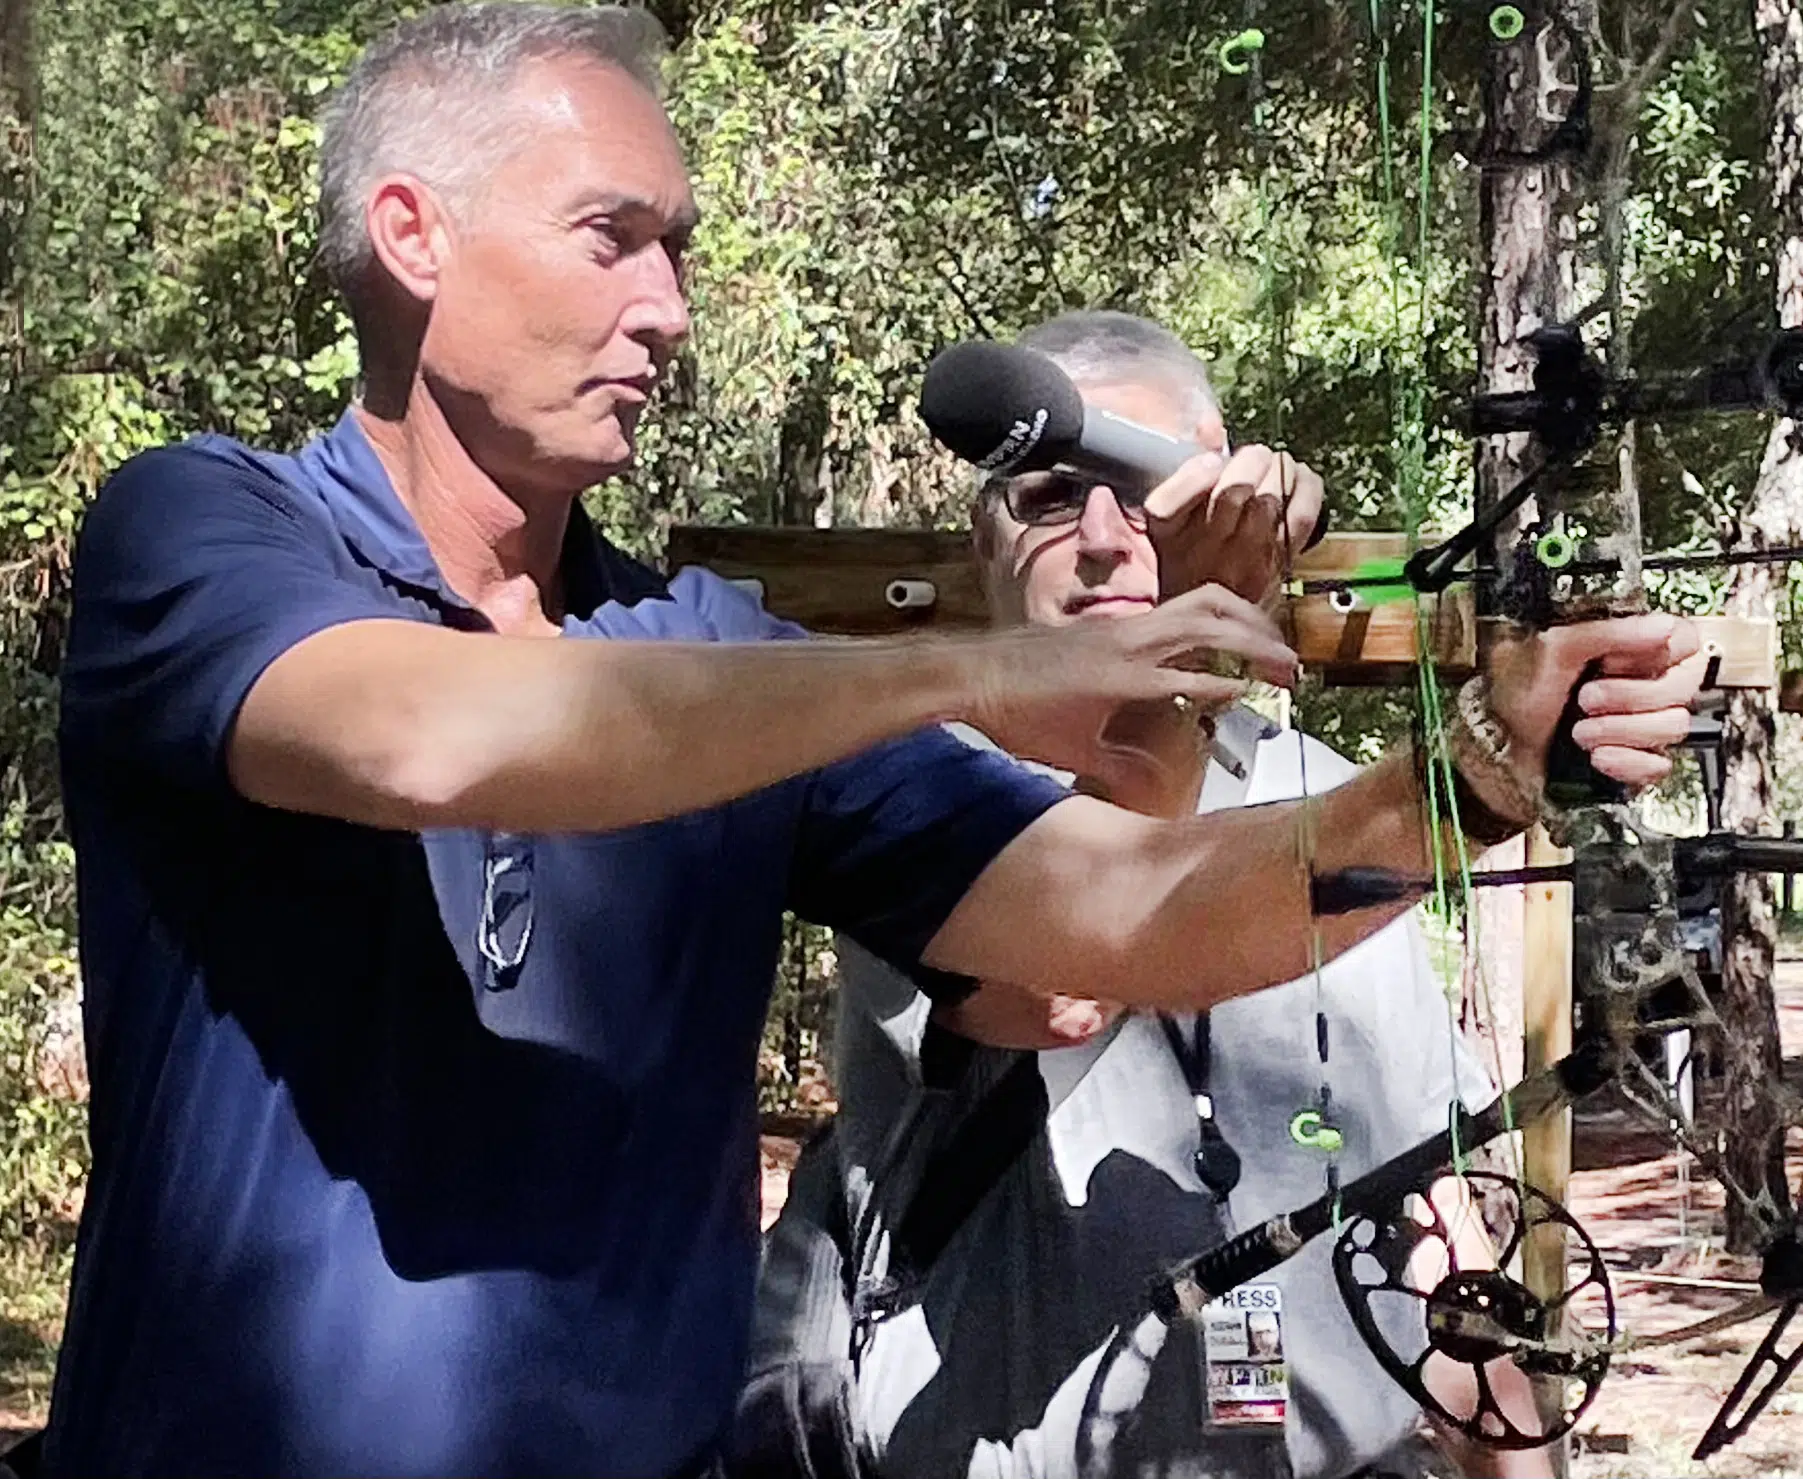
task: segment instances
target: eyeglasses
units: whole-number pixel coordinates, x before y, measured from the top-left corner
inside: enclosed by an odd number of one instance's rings
[[[1139,531],[1147,528],[1146,500],[1152,488],[1142,484],[1121,486],[1085,475],[1062,471],[1028,473],[1000,482],[1000,493],[1009,515],[1024,526],[1041,527],[1073,523],[1080,519],[1094,489],[1107,485],[1113,494],[1121,514],[1129,525]]]
[[[517,985],[533,932],[534,916],[532,893],[534,851],[531,839],[517,834],[492,832],[485,839],[481,917],[478,924],[477,947],[483,962],[483,986],[490,991],[507,991]]]

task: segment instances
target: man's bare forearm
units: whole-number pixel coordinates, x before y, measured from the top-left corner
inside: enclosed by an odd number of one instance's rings
[[[1479,1442],[1429,1414],[1441,1446],[1467,1479],[1549,1479],[1553,1472],[1550,1449],[1499,1450]],[[1428,1196],[1450,1236],[1450,1246],[1460,1271],[1495,1269],[1496,1254],[1468,1186],[1462,1177],[1448,1176],[1429,1187]],[[1545,1431],[1531,1379],[1516,1363],[1504,1358],[1486,1363],[1485,1371],[1493,1404],[1522,1434]],[[1473,1367],[1438,1354],[1428,1360],[1420,1373],[1424,1386],[1445,1411],[1466,1417],[1479,1412],[1479,1395]],[[1425,1292],[1435,1289],[1448,1273],[1447,1242],[1425,1238],[1417,1247],[1406,1271],[1410,1287]]]
[[[1412,899],[1320,919],[1311,910],[1310,867],[1318,878],[1351,868],[1381,868],[1420,876],[1431,868],[1418,784],[1407,752],[1389,757],[1339,787],[1307,800],[1189,819],[1177,825],[1190,835],[1176,841],[1166,905],[1144,922],[1145,943],[1135,954],[1156,965],[1142,973],[1144,988],[1155,991],[1154,978],[1166,974],[1188,991],[1209,989],[1218,972],[1245,992],[1303,977],[1320,961],[1336,957],[1409,910]]]
[[[465,826],[524,831],[603,831],[713,806],[969,709],[975,683],[967,643],[957,639],[880,642],[673,643],[545,640],[456,634],[409,623],[380,621],[331,628],[297,645],[270,666],[245,703],[229,749],[232,778],[244,795],[267,804],[404,829]]]
[[[1083,797],[1061,805],[1034,824],[981,875],[928,950],[930,964],[988,979],[1018,982],[1038,991],[1097,996],[1129,1005],[1179,1010],[1200,1008],[1304,975],[1314,966],[1317,940],[1323,960],[1335,957],[1407,911],[1408,900],[1317,921],[1310,910],[1308,858],[1319,875],[1353,867],[1383,868],[1420,875],[1430,866],[1414,767],[1406,753],[1387,758],[1329,792],[1311,799],[1158,822]]]

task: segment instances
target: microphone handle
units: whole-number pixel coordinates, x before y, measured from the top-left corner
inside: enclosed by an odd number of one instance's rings
[[[1078,444],[1069,450],[1068,460],[1080,464],[1084,470],[1102,476],[1123,472],[1138,480],[1148,477],[1161,483],[1204,449],[1194,443],[1172,437],[1086,405]]]
[[[1163,482],[1204,449],[1197,444],[1172,437],[1086,404],[1078,444],[1064,449],[1060,460],[1100,478],[1124,476],[1137,481],[1150,477],[1154,483]],[[1328,511],[1324,505],[1302,550],[1310,550],[1328,533]]]

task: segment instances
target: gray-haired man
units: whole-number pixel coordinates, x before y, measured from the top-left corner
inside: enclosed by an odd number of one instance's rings
[[[903,1479],[1043,1479],[1077,1475],[1078,1430],[1109,1335],[1157,1271],[1321,1194],[1329,1172],[1350,1179],[1443,1128],[1455,1097],[1485,1103],[1495,1092],[1462,1050],[1413,921],[1398,921],[1304,980],[1194,1014],[1120,1013],[1102,977],[1089,998],[1044,996],[990,983],[956,1001],[929,1001],[909,979],[850,943],[843,948],[835,1072],[841,1107],[830,1135],[810,1147],[767,1244],[751,1382],[741,1416],[747,1463],[814,1421],[814,1445],[856,1452],[868,1472]],[[1333,1479],[1381,1464],[1402,1469],[1420,1411],[1363,1346],[1333,1281],[1329,1235],[1171,1339],[1159,1357],[1117,1471],[1187,1478]],[[974,540],[995,621],[1053,626],[1108,618],[1154,602],[1160,577],[1140,489],[1113,489],[1061,473],[984,486],[973,514]],[[1221,416],[1201,361],[1166,328],[1122,313],[1074,313],[1032,330],[1020,341],[1058,360],[1091,405],[1226,454]],[[1115,803],[1157,816],[1256,805],[1336,788],[1357,770],[1325,746],[1234,709],[1219,719],[1222,761],[1205,762],[1197,736],[1166,726],[1162,767],[1099,788]],[[1209,511],[1205,574],[1255,598],[1273,586],[1282,544],[1255,509],[1215,503]],[[1435,1190],[1459,1236],[1460,1266],[1485,1267],[1491,1254],[1452,1182]],[[1496,1454],[1457,1445],[1471,1475],[1545,1475],[1545,1455]],[[1495,1369],[1498,1396],[1529,1427],[1532,1398],[1518,1371]],[[1450,1411],[1462,1411],[1455,1369],[1429,1366],[1430,1387]],[[851,1301],[877,1315],[852,1337]]]

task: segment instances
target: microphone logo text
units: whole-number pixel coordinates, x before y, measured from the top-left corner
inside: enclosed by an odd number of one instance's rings
[[[1016,463],[1032,451],[1043,435],[1049,416],[1047,409],[1043,407],[1036,410],[1031,421],[1016,420],[999,446],[977,464],[983,471],[993,471]]]

